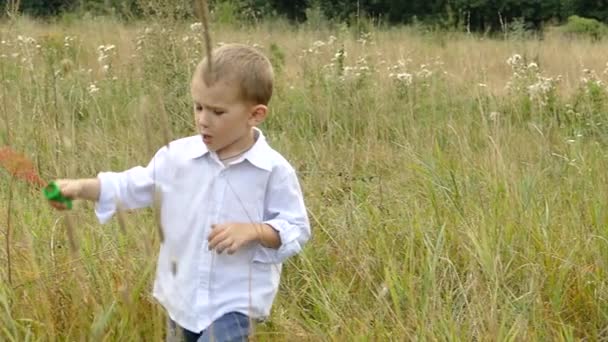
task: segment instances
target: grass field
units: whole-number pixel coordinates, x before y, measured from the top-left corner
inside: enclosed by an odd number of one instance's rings
[[[608,340],[608,147],[608,45],[549,32],[543,39],[492,39],[456,33],[423,32],[413,28],[374,29],[360,34],[342,26],[335,29],[295,27],[276,22],[238,28],[226,25],[212,26],[212,41],[256,44],[268,54],[276,68],[276,90],[270,116],[263,128],[270,142],[298,168],[314,233],[305,252],[285,265],[279,294],[269,321],[257,327],[257,341],[510,340]],[[110,18],[74,20],[51,24],[22,19],[0,23],[0,146],[7,145],[31,158],[44,179],[96,176],[97,172],[146,164],[168,135],[174,138],[194,133],[189,90],[190,74],[201,56],[201,26],[169,22],[123,24]],[[0,169],[0,339],[8,341],[43,340],[163,340],[166,316],[150,295],[158,245],[152,209],[125,214],[125,232],[116,219],[103,227],[96,221],[91,203],[78,203],[67,215],[51,209],[38,191]],[[74,227],[75,248],[70,248],[68,222]]]

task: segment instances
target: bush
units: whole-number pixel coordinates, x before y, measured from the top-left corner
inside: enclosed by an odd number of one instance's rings
[[[595,40],[599,40],[603,35],[608,33],[608,29],[606,25],[602,23],[595,19],[589,18],[585,18],[574,15],[569,17],[566,25],[565,26],[565,32],[571,34],[578,35],[582,35],[590,37]]]

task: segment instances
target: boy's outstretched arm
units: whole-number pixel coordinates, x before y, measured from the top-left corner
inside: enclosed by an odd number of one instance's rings
[[[135,209],[152,205],[157,185],[166,177],[166,166],[170,158],[168,147],[162,147],[146,167],[137,166],[121,172],[100,172],[96,178],[80,179],[63,179],[56,182],[63,196],[73,199],[84,199],[96,202],[95,212],[100,222],[105,223],[111,218],[118,209],[119,202],[123,209]],[[62,203],[51,202],[52,206],[58,209],[67,209]]]
[[[98,178],[88,178],[86,179],[62,179],[55,181],[62,195],[71,199],[82,199],[92,201],[98,201],[100,192],[100,183]],[[62,203],[54,201],[49,201],[50,205],[62,211],[68,208]]]

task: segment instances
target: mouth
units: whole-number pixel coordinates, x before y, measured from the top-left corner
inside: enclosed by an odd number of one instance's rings
[[[204,143],[207,144],[211,143],[212,139],[212,136],[208,134],[202,134],[202,138]]]

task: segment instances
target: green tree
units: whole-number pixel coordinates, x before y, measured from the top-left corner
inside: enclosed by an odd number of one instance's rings
[[[358,15],[363,15],[379,18],[388,23],[410,23],[415,20],[434,25],[439,24],[445,27],[466,27],[476,31],[499,31],[505,24],[521,19],[528,27],[539,29],[547,20],[563,23],[572,15],[596,19],[608,24],[608,0],[392,0],[209,0],[211,8],[225,2],[235,8],[253,13],[257,17],[272,17],[276,15],[282,16],[298,22],[306,20],[306,9],[315,6],[320,8],[327,18],[340,21],[350,21]],[[145,0],[21,0],[22,12],[36,16],[46,16],[58,14],[62,11],[80,9],[104,14],[115,13],[129,17],[140,15],[145,12],[143,4],[150,2]],[[182,0],[174,2],[167,0],[166,3],[174,7],[178,4],[189,6],[196,0]],[[0,0],[4,5],[8,0]]]
[[[71,9],[75,5],[75,1],[71,0],[21,0],[20,5],[21,11],[30,15],[35,16],[47,16],[59,14],[62,11]],[[3,4],[1,7],[4,8]]]

